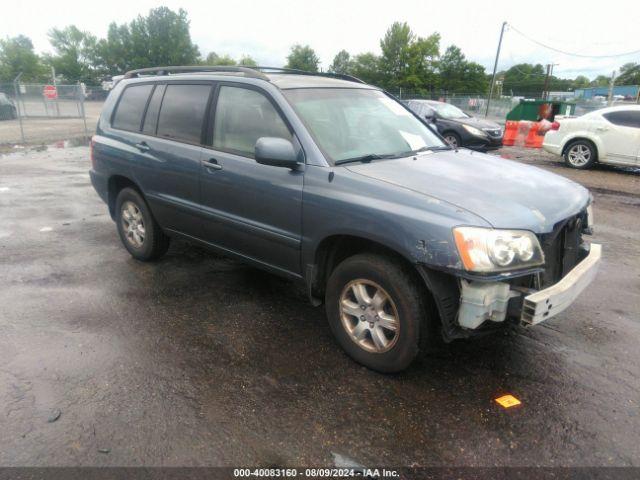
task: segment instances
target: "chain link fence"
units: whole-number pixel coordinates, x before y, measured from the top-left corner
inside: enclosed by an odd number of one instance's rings
[[[0,84],[0,145],[9,145],[40,144],[64,140],[86,139],[92,135],[99,116],[106,93],[99,87],[88,87],[83,84],[67,85],[56,85],[13,83],[11,84]]]

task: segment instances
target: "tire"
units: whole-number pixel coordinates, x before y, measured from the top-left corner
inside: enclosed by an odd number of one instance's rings
[[[142,261],[151,261],[159,258],[167,252],[170,244],[170,239],[162,230],[153,217],[147,204],[139,192],[131,188],[124,188],[118,194],[116,201],[116,223],[118,232],[123,245],[135,259]]]
[[[456,149],[461,147],[461,139],[459,135],[454,132],[446,132],[442,134],[442,135],[445,140],[451,147],[456,148]]]
[[[593,143],[587,140],[575,140],[568,144],[565,149],[564,156],[565,162],[569,167],[577,169],[587,169],[592,167],[597,161],[597,151]]]
[[[404,266],[390,258],[373,254],[359,254],[348,258],[338,265],[332,273],[327,284],[325,302],[328,320],[333,333],[341,346],[354,360],[371,369],[385,373],[398,372],[408,367],[418,354],[420,345],[425,343],[421,336],[429,335],[428,322],[423,294],[418,283]],[[388,297],[382,304],[375,302],[384,296]],[[362,284],[365,288],[366,297],[360,289]],[[395,324],[395,330],[386,328]],[[345,301],[345,307],[341,307],[341,301]],[[360,291],[359,300],[355,293]],[[363,309],[362,304],[371,306]],[[377,303],[381,308],[373,307]],[[380,291],[380,297],[375,296]],[[362,302],[368,298],[369,302]],[[396,320],[391,322],[390,317]]]

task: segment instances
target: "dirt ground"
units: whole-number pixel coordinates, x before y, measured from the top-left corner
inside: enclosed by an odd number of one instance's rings
[[[270,466],[335,465],[347,459],[361,465],[418,466],[640,466],[640,215],[640,173],[605,167],[578,173],[541,152],[511,148],[497,152],[515,160],[535,164],[589,186],[595,196],[596,242],[603,243],[604,259],[597,279],[568,311],[534,328],[508,330],[501,335],[452,344],[440,353],[422,357],[408,371],[397,375],[379,375],[350,361],[333,339],[321,308],[310,307],[301,288],[289,282],[182,243],[174,242],[167,256],[157,263],[144,264],[134,261],[121,246],[112,219],[90,185],[87,147],[18,151],[0,158],[0,466],[174,466],[233,465]],[[523,402],[509,411],[499,407],[493,399],[508,392]]]

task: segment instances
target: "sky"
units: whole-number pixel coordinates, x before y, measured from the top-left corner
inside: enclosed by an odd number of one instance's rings
[[[483,65],[489,73],[492,69],[501,25],[503,21],[543,43],[568,52],[586,55],[608,55],[640,50],[640,0],[574,1],[487,1],[449,0],[445,1],[411,0],[380,1],[344,0],[309,1],[305,0],[199,0],[168,0],[157,2],[149,0],[57,1],[3,1],[0,23],[0,37],[23,34],[31,38],[38,52],[52,51],[47,39],[48,29],[73,24],[100,37],[105,36],[110,22],[125,23],[157,6],[165,5],[172,9],[185,8],[191,22],[191,36],[204,56],[211,51],[232,56],[250,55],[262,65],[283,66],[290,48],[294,43],[310,44],[320,56],[322,68],[327,69],[336,53],[343,48],[353,54],[370,51],[380,53],[379,41],[393,21],[406,21],[415,33],[425,37],[436,31],[441,35],[441,53],[451,43],[459,46],[467,58]],[[498,69],[504,69],[516,63],[555,63],[554,75],[570,79],[580,74],[592,78],[600,74],[608,75],[625,62],[640,62],[640,53],[613,58],[583,58],[566,55],[546,49],[524,38],[512,29],[507,29]]]

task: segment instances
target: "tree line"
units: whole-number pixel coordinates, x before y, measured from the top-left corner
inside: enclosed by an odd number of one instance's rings
[[[176,12],[166,7],[159,7],[124,24],[110,23],[106,38],[100,38],[73,25],[51,29],[47,34],[54,53],[37,54],[29,37],[21,35],[0,40],[0,83],[10,83],[20,72],[22,82],[51,82],[51,66],[55,69],[59,81],[66,83],[82,82],[92,85],[132,69],[164,65],[233,65],[256,66],[256,61],[248,54],[237,59],[213,52],[203,55],[191,39],[187,12],[181,9]],[[329,72],[355,76],[366,82],[397,92],[401,89],[415,94],[436,95],[459,93],[487,94],[492,77],[481,64],[468,60],[459,47],[450,45],[441,52],[441,37],[437,32],[425,37],[417,36],[406,23],[396,22],[391,25],[380,40],[380,54],[369,52],[353,54],[344,49],[337,53],[328,69]],[[497,77],[501,82],[499,91],[506,95],[540,95],[544,87],[546,73],[543,66],[523,63],[500,72]],[[315,72],[320,71],[320,59],[311,46],[298,44],[291,47],[285,67]],[[609,83],[609,77],[599,76],[592,80],[584,76],[568,79],[550,76],[548,89],[566,91],[589,86],[603,86]],[[629,63],[622,66],[615,84],[640,84],[640,63]]]

